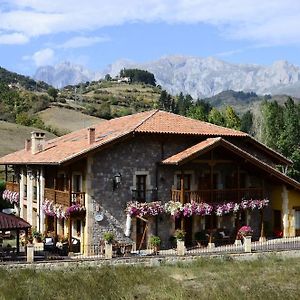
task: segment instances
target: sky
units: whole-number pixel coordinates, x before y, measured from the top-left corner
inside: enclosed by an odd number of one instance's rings
[[[203,57],[213,56],[223,60],[235,63],[251,63],[268,65],[277,60],[286,60],[295,65],[300,65],[300,0],[129,0],[125,1],[119,0],[108,1],[95,0],[0,0],[0,66],[22,74],[33,75],[38,66],[51,65],[64,61],[80,64],[94,71],[102,70],[108,65],[120,59],[127,59],[138,62],[147,62],[169,55],[181,55]]]

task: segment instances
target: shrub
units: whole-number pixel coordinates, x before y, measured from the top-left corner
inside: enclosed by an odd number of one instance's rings
[[[177,240],[184,240],[186,232],[184,230],[178,229],[176,230],[174,235]]]
[[[149,240],[150,245],[154,247],[157,246],[159,246],[161,244],[161,240],[159,236],[152,235]]]
[[[109,242],[109,244],[113,242],[115,237],[114,238],[114,234],[111,232],[106,232],[103,234],[103,238],[108,244]]]

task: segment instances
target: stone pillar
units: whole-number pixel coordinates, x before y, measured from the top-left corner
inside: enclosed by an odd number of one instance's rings
[[[250,253],[251,251],[251,236],[245,236],[244,239],[244,251]]]
[[[40,172],[39,170],[37,171],[36,182],[37,193],[36,198],[36,205],[37,209],[36,218],[36,226],[38,231],[41,231],[40,226]]]
[[[33,175],[31,170],[27,170],[27,222],[31,224],[33,224]]]
[[[19,195],[20,199],[19,198],[20,211],[19,209],[20,214],[19,214],[21,218],[27,217],[25,216],[24,215],[24,191],[25,179],[26,177],[24,169],[22,167],[20,174],[20,181],[19,185],[20,191]]]
[[[45,217],[44,213],[42,209],[43,202],[44,202],[45,184],[44,168],[42,167],[41,166],[39,177],[40,195],[40,204],[38,208],[38,210],[40,221],[40,232],[44,233],[43,232],[45,231]]]
[[[32,244],[28,244],[27,247],[27,262],[29,263],[33,263],[34,261],[34,245]]]
[[[93,244],[93,229],[94,221],[93,194],[92,184],[93,176],[92,168],[93,162],[93,157],[89,156],[87,160],[86,176],[85,197],[86,217],[84,229],[84,239],[83,243],[85,247],[86,248],[94,248],[90,246]],[[87,249],[82,249],[84,250],[84,252],[88,251],[91,252]]]
[[[111,243],[105,243],[105,259],[112,259],[113,256],[112,245]]]
[[[282,209],[283,233],[283,237],[288,237],[289,235],[289,230],[288,213],[289,213],[288,206],[289,202],[288,195],[288,191],[285,185],[283,185],[283,188],[281,196],[282,196]]]
[[[291,237],[295,237],[296,234],[295,229],[295,209],[291,209],[291,213],[289,217],[289,236]]]
[[[177,240],[177,255],[182,256],[186,255],[185,254],[186,248],[185,249],[185,244],[183,240]]]

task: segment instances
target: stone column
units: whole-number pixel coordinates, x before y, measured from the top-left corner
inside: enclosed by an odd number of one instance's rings
[[[186,243],[182,240],[177,240],[177,255],[180,256],[184,256],[186,251],[185,244]]]
[[[288,206],[289,202],[288,195],[288,191],[285,185],[283,185],[283,188],[281,196],[282,196],[282,212],[283,230],[283,237],[288,237],[289,235],[289,230],[288,213],[289,213]]]
[[[45,182],[44,169],[45,168],[41,167],[39,176],[40,196],[40,204],[38,208],[38,212],[40,217],[40,232],[42,232],[42,234],[45,230],[45,216],[43,210],[42,212],[42,207],[44,200],[45,186]]]
[[[20,190],[19,197],[20,197],[19,201],[20,209],[20,217],[23,218],[27,216],[24,216],[24,191],[25,179],[26,177],[24,169],[22,167],[20,174],[20,182],[19,186]]]
[[[289,217],[289,236],[291,237],[295,237],[296,234],[295,229],[295,209],[291,209],[291,213]]]
[[[30,222],[28,223],[33,224],[33,175],[31,170],[27,170],[27,222]]]
[[[94,218],[93,214],[94,210],[93,205],[93,191],[92,187],[93,173],[92,174],[93,156],[89,156],[87,160],[86,177],[85,198],[86,217],[84,231],[84,239],[83,243],[85,247],[84,252],[90,252],[88,248],[92,248],[91,246],[93,242],[93,230]]]
[[[36,186],[37,190],[36,201],[37,210],[36,217],[36,226],[38,231],[41,231],[40,226],[40,172],[38,169],[36,179]]]

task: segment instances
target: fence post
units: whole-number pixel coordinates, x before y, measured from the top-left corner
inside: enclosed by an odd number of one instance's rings
[[[34,261],[34,245],[32,244],[28,244],[27,247],[27,262],[29,263],[33,263]]]
[[[185,250],[186,251],[185,245],[183,240],[177,240],[177,255],[182,256],[186,255],[185,254]]]
[[[105,259],[112,259],[113,255],[112,244],[110,243],[105,243]]]
[[[251,238],[253,237],[249,236],[245,236],[244,239],[244,251],[250,253],[251,253]]]

